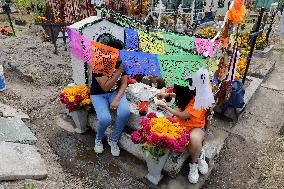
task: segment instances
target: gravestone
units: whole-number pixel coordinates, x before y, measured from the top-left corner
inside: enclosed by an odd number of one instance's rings
[[[0,116],[0,141],[24,143],[31,144],[35,144],[37,140],[37,139],[35,136],[20,118],[1,118]]]
[[[44,161],[41,156],[37,151],[39,150],[34,146],[25,144],[21,144],[6,142],[0,142],[0,181],[9,180],[33,179],[44,179],[47,175],[46,165],[45,167]]]

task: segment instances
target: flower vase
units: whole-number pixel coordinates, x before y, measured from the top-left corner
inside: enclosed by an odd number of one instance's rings
[[[154,159],[154,157],[150,154],[146,155],[146,161],[148,169],[148,173],[146,177],[149,181],[155,185],[159,185],[158,184],[161,180],[163,177],[162,173],[161,173],[164,166],[168,158],[169,153],[165,153],[163,156],[159,157],[158,161]]]
[[[78,110],[70,112],[70,114],[76,126],[75,131],[75,132],[80,134],[84,133],[88,130],[87,127],[87,118],[88,112],[85,110]]]

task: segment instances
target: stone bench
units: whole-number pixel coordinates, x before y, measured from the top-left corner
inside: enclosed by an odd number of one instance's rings
[[[142,117],[137,109],[137,104],[130,103],[131,114],[127,125],[120,139],[119,143],[120,147],[141,160],[145,160],[145,154],[142,149],[141,145],[132,143],[130,135],[132,132],[140,127],[139,122]],[[227,136],[227,133],[221,130],[217,130],[214,127],[207,137],[206,143],[204,147],[206,152],[206,158],[211,161],[221,149],[224,141]],[[175,177],[179,173],[189,156],[189,153],[171,153],[164,167],[164,172],[170,176]],[[97,119],[95,114],[90,114],[88,118],[88,125],[96,131],[96,123]],[[160,112],[162,111],[157,111],[154,106],[150,106],[148,112],[156,112],[159,116],[164,113]],[[110,136],[114,127],[110,126],[106,131],[106,136]],[[112,115],[113,119],[116,115]]]

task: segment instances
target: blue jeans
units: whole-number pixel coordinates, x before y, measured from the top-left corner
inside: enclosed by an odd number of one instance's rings
[[[117,91],[113,91],[115,92],[96,95],[91,95],[91,99],[95,110],[97,115],[98,120],[97,125],[96,140],[102,140],[103,137],[108,126],[110,126],[112,120],[110,112],[110,105],[112,101],[113,101],[117,94]],[[117,142],[119,142],[118,141],[125,126],[128,120],[130,115],[130,111],[127,99],[126,99],[125,95],[123,95],[119,103],[117,110],[117,115],[115,124],[115,128],[112,134],[112,141]]]

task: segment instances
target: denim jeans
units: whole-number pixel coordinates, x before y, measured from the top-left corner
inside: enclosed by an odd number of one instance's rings
[[[117,91],[113,91],[115,92],[96,95],[91,95],[91,99],[95,110],[97,115],[97,119],[98,119],[97,125],[96,140],[102,140],[103,137],[108,126],[110,126],[112,120],[110,112],[110,105],[112,101],[113,101],[117,94]],[[117,115],[115,124],[115,128],[112,134],[112,141],[117,142],[119,142],[118,141],[125,126],[128,120],[130,115],[130,111],[128,102],[125,96],[126,95],[123,95],[120,101],[116,111],[117,111]]]

